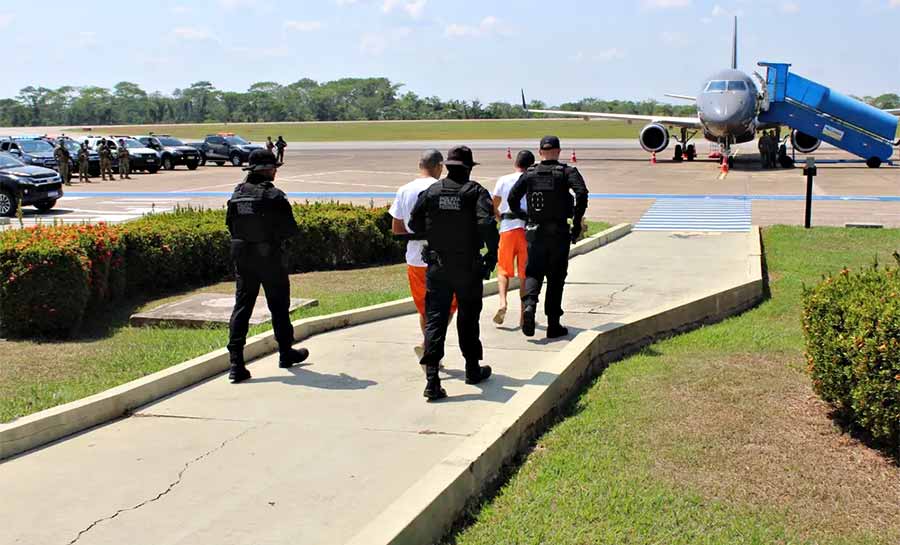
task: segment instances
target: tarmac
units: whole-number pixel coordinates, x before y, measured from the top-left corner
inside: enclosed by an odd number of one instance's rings
[[[720,179],[718,161],[705,159],[711,148],[703,142],[697,143],[700,160],[693,162],[673,162],[670,149],[658,155],[658,164],[651,166],[648,154],[640,149],[636,139],[582,140],[563,141],[563,159],[570,163],[572,152],[593,196],[587,217],[614,223],[637,223],[662,195],[704,198],[715,196],[754,200],[751,219],[755,225],[767,226],[775,224],[802,225],[804,218],[805,179],[800,168],[761,170],[753,143],[739,147],[737,164],[724,179]],[[386,205],[400,186],[417,176],[416,165],[420,151],[431,146],[446,151],[455,141],[404,141],[400,142],[292,142],[276,183],[296,202],[324,200]],[[151,175],[136,173],[132,180],[76,184],[65,188],[66,195],[53,210],[43,214],[30,207],[24,210],[24,224],[63,222],[74,223],[103,221],[113,223],[131,220],[151,212],[163,212],[186,205],[221,208],[244,173],[236,167],[208,165],[190,173],[183,167]],[[813,224],[838,226],[861,222],[878,223],[888,227],[900,227],[900,168],[869,169],[858,163],[822,164],[823,160],[853,160],[852,156],[825,145],[814,155],[821,162],[814,186]],[[473,176],[490,190],[498,177],[513,172],[505,151],[535,147],[537,141],[517,140],[477,140],[470,143],[480,164]]]
[[[241,385],[230,385],[222,375],[146,407],[127,418],[88,431],[0,464],[3,522],[0,526],[0,543],[7,544],[268,544],[299,543],[338,544],[347,542],[456,448],[475,434],[523,388],[549,385],[556,376],[545,370],[551,355],[559,352],[582,330],[615,330],[625,317],[746,281],[754,256],[750,254],[752,231],[736,233],[639,232],[572,260],[564,302],[570,339],[546,341],[540,322],[536,338],[525,339],[514,323],[519,308],[513,303],[505,326],[497,328],[490,320],[499,305],[496,297],[486,298],[481,323],[486,363],[494,366],[494,377],[479,386],[466,386],[455,333],[449,333],[444,385],[451,397],[440,403],[425,403],[422,393],[425,381],[412,349],[421,339],[415,314],[314,336],[303,343],[313,354],[307,365],[289,370],[278,369],[276,355],[252,363],[253,380]]]

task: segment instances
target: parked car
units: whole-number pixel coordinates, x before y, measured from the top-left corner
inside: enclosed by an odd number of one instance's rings
[[[57,169],[57,162],[54,156],[54,146],[42,136],[26,137],[18,136],[20,137],[10,137],[0,143],[0,152],[7,152],[20,160],[27,165],[39,166],[52,169]]]
[[[188,144],[199,150],[201,154],[201,166],[209,162],[213,162],[219,166],[223,166],[227,161],[233,165],[239,167],[249,160],[250,153],[258,149],[263,149],[261,145],[256,145],[232,133],[222,133],[206,136],[203,142]]]
[[[78,162],[78,158],[83,140],[80,141],[67,137],[61,139],[69,152],[71,159],[71,172],[73,178],[77,178],[79,169]],[[95,177],[100,175],[99,153],[89,147],[88,151],[89,163],[88,171],[90,176]],[[57,143],[60,139],[56,139]]]
[[[62,182],[60,175],[55,170],[33,165],[27,165],[16,156],[9,153],[0,152],[0,216],[11,217],[15,215],[19,205],[26,206],[32,205],[41,211],[51,210],[63,195]]]
[[[159,156],[162,168],[166,170],[174,170],[177,165],[184,165],[190,170],[196,170],[200,164],[201,160],[200,151],[194,147],[185,144],[177,138],[167,135],[149,135],[147,136],[138,136],[135,138],[147,147],[156,151]]]
[[[160,165],[159,157],[155,150],[146,147],[139,141],[129,136],[111,136],[105,138],[110,144],[112,150],[114,169],[117,169],[118,162],[117,153],[119,140],[123,140],[130,154],[130,167],[132,172],[138,172],[145,171],[151,174],[158,172]],[[97,136],[93,136],[87,139],[92,150],[97,150],[101,137]]]

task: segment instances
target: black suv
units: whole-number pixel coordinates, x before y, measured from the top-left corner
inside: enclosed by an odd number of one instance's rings
[[[54,207],[58,199],[63,196],[62,181],[58,173],[53,170],[39,166],[27,165],[16,157],[8,153],[0,153],[0,216],[13,217],[16,213],[20,198],[22,205],[34,205],[39,211],[47,211]]]
[[[196,170],[201,163],[200,152],[196,148],[186,145],[180,140],[169,135],[151,135],[147,136],[139,136],[135,138],[147,147],[154,150],[159,154],[162,168],[166,170],[174,170],[177,165],[184,165],[190,170]]]
[[[223,133],[214,135],[208,135],[203,142],[189,144],[201,152],[201,166],[209,162],[213,162],[219,166],[223,166],[227,161],[233,165],[239,167],[244,163],[248,161],[250,153],[263,147],[252,143],[232,133]]]
[[[57,162],[54,156],[54,149],[53,145],[42,137],[12,137],[0,142],[0,151],[9,153],[28,165],[39,166],[52,169],[57,169]]]

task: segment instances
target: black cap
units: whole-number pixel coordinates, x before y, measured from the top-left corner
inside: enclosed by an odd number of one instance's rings
[[[540,144],[540,150],[551,150],[560,149],[561,147],[560,141],[558,137],[549,135],[542,138]]]
[[[244,168],[245,171],[252,171],[270,168],[279,168],[284,163],[279,163],[274,153],[265,149],[257,149],[250,153],[248,162],[249,166]]]
[[[471,169],[471,168],[480,164],[474,161],[472,151],[468,146],[457,146],[450,149],[444,164],[448,166],[463,166]]]

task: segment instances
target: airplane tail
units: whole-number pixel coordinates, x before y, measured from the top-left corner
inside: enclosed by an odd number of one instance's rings
[[[737,54],[738,50],[737,31],[737,15],[734,18],[733,42],[732,53],[731,68],[737,71]]]

